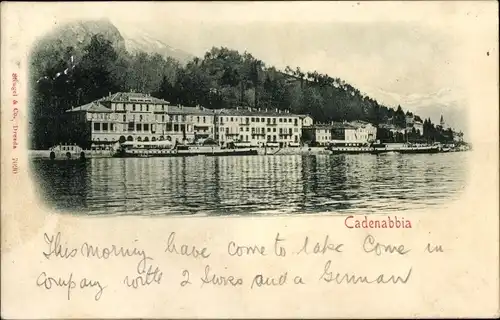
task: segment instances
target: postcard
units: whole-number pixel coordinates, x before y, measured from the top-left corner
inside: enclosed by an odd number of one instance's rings
[[[491,1],[356,2],[3,2],[1,8],[1,247],[1,313],[5,319],[76,318],[406,318],[499,317],[499,309],[498,16],[498,3]]]

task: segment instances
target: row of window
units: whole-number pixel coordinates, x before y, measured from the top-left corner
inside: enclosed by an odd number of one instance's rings
[[[165,105],[141,104],[128,104],[124,106],[124,104],[112,104],[112,108],[113,110],[124,111],[126,110],[131,111],[140,111],[147,112],[157,110],[165,111]]]
[[[205,123],[209,122],[210,117],[204,116],[190,116],[188,117],[184,115],[156,115],[152,118],[151,115],[139,115],[135,114],[127,116],[126,114],[121,116],[122,121],[125,122],[130,119],[134,121],[152,121],[152,119],[163,122],[167,121],[180,122],[185,122],[188,118],[191,122],[195,121],[198,123]],[[88,120],[119,120],[119,114],[113,113],[91,113]]]
[[[265,140],[269,142],[272,141],[277,142],[275,141],[282,140],[290,140],[284,137],[275,135],[259,136],[239,135],[239,140],[247,142],[253,140]],[[297,143],[299,138],[298,136],[299,135],[295,135],[293,139]],[[223,140],[225,139],[225,135],[221,135],[220,139]],[[229,139],[233,139],[233,137],[226,137]],[[218,139],[220,137],[215,138]]]
[[[175,115],[156,115],[152,118],[150,114],[144,115],[132,114],[131,116],[133,121],[151,121],[152,119],[163,122],[167,121],[180,122],[184,122],[188,120],[192,122],[196,121],[198,123],[211,123],[210,116],[197,116]],[[286,118],[275,118],[241,117],[239,122],[246,124],[257,122],[270,124],[285,123],[294,123],[294,126],[298,126],[298,119]],[[119,114],[113,113],[90,113],[88,118],[91,120],[119,120]],[[223,125],[225,121],[237,122],[238,118],[228,117],[221,117],[220,125]],[[124,114],[121,116],[123,123],[130,119],[130,115]]]
[[[279,133],[282,134],[286,134],[287,132],[292,135],[292,132],[298,132],[298,128],[287,128],[279,128]],[[266,128],[251,128],[251,133],[254,134],[259,134],[259,133],[263,134],[266,132]],[[225,127],[227,128],[220,127],[220,132],[233,133],[231,128]],[[248,127],[240,127],[240,132],[250,132],[250,128]],[[267,127],[267,132],[277,132],[277,128],[276,127],[272,128]]]
[[[150,132],[155,133],[155,131],[180,132],[188,131],[191,132],[193,128],[192,126],[188,126],[184,124],[172,124],[168,123],[163,126],[156,126],[153,124],[144,123],[128,122],[128,124],[122,126],[122,131],[137,132]],[[93,122],[93,131],[113,132],[115,129],[119,129],[120,127],[116,127],[114,123],[107,123]],[[208,131],[207,129],[202,131]],[[212,132],[212,130],[209,131]]]
[[[96,131],[114,131],[114,124],[112,123],[94,123],[93,126],[93,130]]]
[[[220,119],[221,125],[225,122],[235,122],[248,123],[246,124],[257,122],[261,122],[263,123],[267,121],[268,124],[276,124],[276,117],[271,117],[273,118],[267,117],[221,117]],[[294,122],[296,126],[297,124],[298,126],[298,119],[288,118],[279,117],[278,120],[279,123],[290,123]]]

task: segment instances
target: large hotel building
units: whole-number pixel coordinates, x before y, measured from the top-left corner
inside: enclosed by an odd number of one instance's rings
[[[84,105],[67,110],[66,115],[68,135],[70,139],[83,147],[99,148],[118,141],[158,141],[169,140],[173,142],[187,141],[192,142],[202,139],[212,138],[222,146],[232,142],[255,146],[299,146],[301,139],[303,126],[312,126],[312,119],[308,116],[291,114],[285,111],[274,110],[230,109],[222,109],[212,110],[201,107],[188,107],[172,105],[167,101],[153,97],[147,94],[129,92],[131,93],[116,93]]]

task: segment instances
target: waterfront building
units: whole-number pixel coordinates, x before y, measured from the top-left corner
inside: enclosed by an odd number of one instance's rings
[[[265,110],[246,108],[238,108],[234,109],[223,109],[215,110],[215,138],[222,146],[234,143],[244,144],[250,146],[277,146],[281,147],[294,146],[299,146],[302,135],[302,119],[300,115],[292,114],[287,111],[276,110]]]
[[[214,111],[198,107],[175,106],[164,100],[153,97],[148,94],[130,92],[128,93],[119,92],[78,107],[72,108],[66,111],[66,127],[69,138],[80,145],[100,149],[117,142],[132,141],[156,141],[168,140],[173,142],[178,141],[192,141],[213,137],[214,131]]]
[[[421,136],[423,136],[423,123],[420,117],[416,116],[412,114],[407,114],[405,119],[406,123],[406,128],[405,132],[407,133],[412,131],[413,127],[420,135]]]
[[[307,115],[300,115],[300,117],[302,121],[302,126],[305,127],[309,127],[313,125],[314,123],[313,118],[311,116]]]
[[[119,92],[81,106],[72,108],[66,111],[66,121],[65,126],[69,140],[85,148],[105,149],[110,145],[117,142],[132,141],[161,141],[166,140],[174,142],[193,142],[202,141],[209,138],[216,140],[220,145],[227,145],[231,143],[241,143],[251,146],[299,146],[302,138],[302,128],[304,123],[308,126],[312,125],[312,117],[294,114],[276,109],[272,110],[264,110],[247,108],[225,109],[212,110],[201,107],[189,107],[172,105],[167,101],[153,97],[148,94],[131,92],[127,93]]]
[[[374,141],[376,137],[377,128],[368,122],[360,121],[354,121],[352,122],[333,122],[326,124],[317,124],[303,128],[305,137],[307,137],[308,142],[315,142],[321,146],[325,146],[332,142],[351,144],[349,143],[369,143]]]
[[[421,120],[415,120],[415,121],[413,125],[413,126],[418,133],[419,131],[420,136],[423,136],[424,132],[424,128],[423,123]]]
[[[350,130],[346,131],[346,135],[345,140],[350,141],[361,141],[372,142],[376,139],[377,135],[377,127],[366,121],[357,120],[349,122],[349,125],[355,128],[355,130]]]

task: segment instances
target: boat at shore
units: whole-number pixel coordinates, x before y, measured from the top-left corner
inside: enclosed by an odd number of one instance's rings
[[[406,144],[399,146],[390,146],[386,144],[376,143],[352,143],[346,142],[344,143],[334,143],[330,144],[327,148],[332,154],[371,154],[394,153],[409,154],[432,153],[437,153],[441,151],[440,145],[418,145]]]
[[[192,145],[173,145],[168,141],[159,141],[155,142],[128,142],[122,143],[118,149],[113,155],[113,157],[125,158],[128,157],[139,157],[143,158],[148,157],[175,157],[198,156],[232,156],[257,155],[258,153],[257,149],[249,148],[225,148],[215,145],[204,146]]]

